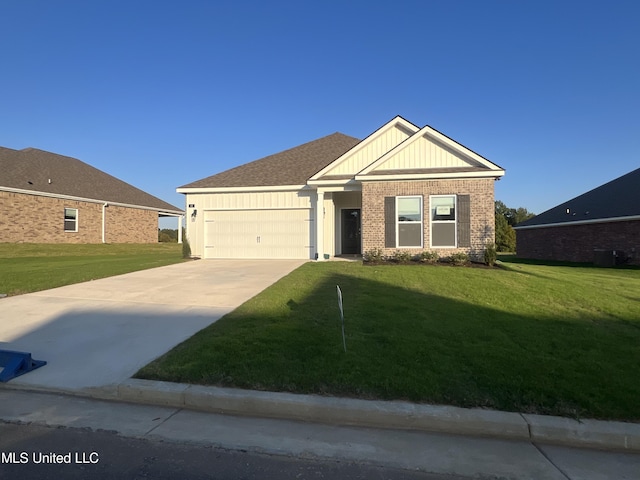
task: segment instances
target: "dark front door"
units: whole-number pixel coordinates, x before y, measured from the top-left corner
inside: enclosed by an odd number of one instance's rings
[[[361,254],[361,209],[343,209],[341,222],[342,228],[342,254]]]

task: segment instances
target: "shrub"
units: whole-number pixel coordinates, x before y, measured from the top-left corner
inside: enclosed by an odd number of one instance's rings
[[[419,257],[419,261],[423,263],[435,264],[438,261],[439,257],[438,253],[434,251],[424,251],[420,253]]]
[[[372,249],[368,251],[363,254],[363,261],[369,263],[381,263],[384,259],[384,257],[381,249],[377,248],[379,249]]]
[[[463,252],[459,252],[459,253],[452,254],[449,258],[450,263],[455,266],[463,266],[469,264],[470,260],[468,254],[467,254]]]
[[[393,258],[396,262],[401,264],[405,264],[409,263],[412,259],[412,256],[410,252],[401,250],[396,250],[394,253]]]
[[[484,259],[485,263],[489,266],[494,266],[496,262],[497,258],[497,254],[496,245],[492,243],[487,243],[484,254]]]

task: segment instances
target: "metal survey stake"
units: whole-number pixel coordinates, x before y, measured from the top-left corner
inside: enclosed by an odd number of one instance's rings
[[[347,349],[346,348],[346,343],[344,325],[344,317],[343,306],[342,293],[340,287],[336,284],[338,299],[338,304],[340,312],[341,322],[342,333],[343,345],[345,353],[346,353]]]

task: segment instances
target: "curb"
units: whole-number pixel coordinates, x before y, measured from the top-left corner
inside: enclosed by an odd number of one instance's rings
[[[375,428],[409,430],[486,437],[539,443],[640,453],[640,424],[586,419],[578,421],[570,418],[435,405],[420,404],[398,401],[377,401],[303,394],[257,391],[134,379],[129,379],[119,384],[78,390],[45,389],[5,384],[10,389],[62,394],[99,399],[188,409],[222,414],[285,419],[327,424]]]

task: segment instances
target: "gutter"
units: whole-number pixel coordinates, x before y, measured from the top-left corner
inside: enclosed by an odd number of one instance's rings
[[[593,224],[608,223],[628,221],[633,221],[640,220],[640,215],[634,215],[630,216],[620,217],[603,218],[599,219],[583,220],[564,222],[560,222],[544,224],[535,225],[515,226],[513,230],[523,230],[553,227],[569,226]]]

